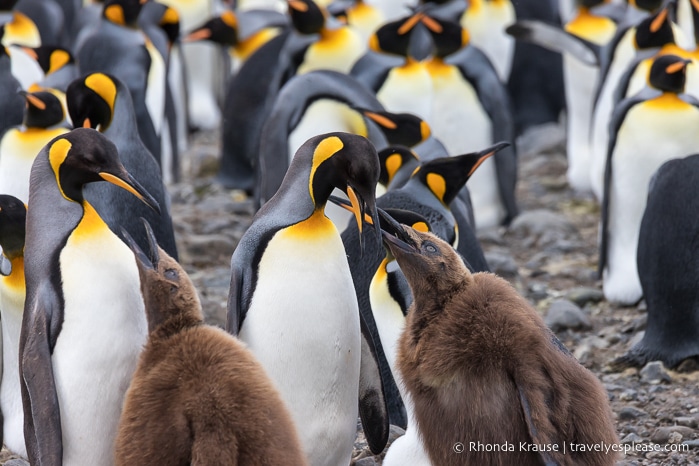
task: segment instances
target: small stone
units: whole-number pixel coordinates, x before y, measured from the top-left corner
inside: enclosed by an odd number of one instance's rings
[[[510,232],[522,237],[527,236],[539,238],[544,236],[546,241],[542,241],[540,245],[557,242],[567,239],[571,236],[576,234],[576,230],[574,226],[564,215],[545,209],[537,209],[524,212],[514,219],[510,227]]]
[[[662,362],[658,361],[653,361],[646,364],[644,368],[640,371],[641,381],[647,383],[655,385],[663,382],[672,383],[672,378],[665,368]]]
[[[694,417],[686,417],[682,416],[684,417],[677,417],[673,420],[677,425],[684,426],[692,428],[696,428],[698,424],[697,421],[698,420]]]
[[[580,307],[584,307],[589,302],[596,303],[602,301],[604,298],[604,293],[600,290],[596,288],[584,287],[580,287],[570,290],[565,296],[567,299],[573,302]]]
[[[690,447],[688,448],[699,448],[699,439],[695,439],[693,440],[687,440],[682,442],[682,445],[686,445]]]
[[[352,466],[377,466],[381,463],[377,462],[376,457],[370,456],[369,457],[365,457],[352,462]]]
[[[672,433],[677,433],[684,437],[690,437],[694,432],[694,430],[688,427],[682,426],[664,426],[656,429],[651,436],[651,442],[660,444],[666,443],[670,440]]]
[[[631,389],[627,389],[619,395],[619,400],[622,401],[632,401],[636,399],[638,394],[639,393],[635,390]]]
[[[622,439],[620,441],[621,444],[630,444],[641,443],[645,440],[644,439],[635,433],[631,433],[627,435]]]
[[[682,433],[676,432],[671,432],[667,442],[670,444],[678,444],[682,441],[683,437]]]
[[[630,406],[626,406],[621,409],[618,414],[620,420],[630,420],[649,415],[646,412],[638,408]]]
[[[512,278],[518,276],[518,267],[513,257],[508,253],[496,251],[487,251],[485,254],[485,258],[492,272],[500,276],[507,278]]]
[[[29,462],[23,459],[19,458],[15,458],[8,461],[4,463],[4,466],[30,466]]]
[[[565,299],[559,299],[552,303],[547,313],[545,320],[546,325],[553,331],[557,332],[568,329],[588,329],[593,328],[588,316],[576,305],[570,301]]]

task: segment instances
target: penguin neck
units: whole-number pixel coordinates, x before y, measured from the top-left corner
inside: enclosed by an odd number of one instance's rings
[[[682,109],[691,105],[680,98],[678,93],[673,92],[663,91],[661,95],[652,99],[648,101],[648,105],[656,106],[662,109],[672,111],[678,110]]]
[[[21,254],[11,258],[11,270],[10,274],[2,278],[5,286],[9,288],[21,291],[25,289],[24,256]]]
[[[257,32],[251,36],[231,47],[231,55],[240,60],[245,60],[253,54],[258,49],[281,32],[280,28],[275,27],[271,28],[265,28]]]
[[[140,140],[133,103],[129,97],[124,95],[128,90],[119,88],[115,99],[112,119],[108,127],[103,133],[110,139],[114,141],[118,141],[126,139],[134,140],[136,139]]]
[[[170,313],[171,317],[168,318],[163,322],[155,326],[155,328],[151,328],[151,323],[149,318],[149,324],[150,338],[151,343],[155,343],[157,341],[164,341],[186,329],[200,326],[204,324],[204,323],[201,317],[188,312],[184,312],[176,309],[172,309],[164,313]]]

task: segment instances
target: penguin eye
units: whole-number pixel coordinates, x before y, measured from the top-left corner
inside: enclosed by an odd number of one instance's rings
[[[165,278],[171,280],[177,280],[178,278],[178,274],[176,270],[174,269],[166,269],[164,273]]]
[[[438,250],[436,246],[434,244],[430,243],[426,243],[423,245],[423,249],[429,254],[434,254],[438,252]]]

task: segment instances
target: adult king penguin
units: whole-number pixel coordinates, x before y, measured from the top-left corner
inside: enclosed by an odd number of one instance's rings
[[[88,128],[78,128],[51,141],[39,154],[32,169],[28,207],[25,252],[26,299],[20,339],[20,366],[25,438],[30,464],[109,465],[114,461],[113,447],[125,393],[148,333],[136,262],[132,251],[110,229],[83,195],[83,185],[98,181],[107,181],[127,190],[157,211],[157,202],[133,179],[120,162],[116,146],[100,133]]]
[[[9,129],[0,140],[0,192],[17,197],[24,202],[28,202],[30,173],[32,165],[36,156],[46,144],[54,138],[69,131],[63,125],[66,113],[60,99],[50,91],[46,90],[32,93],[21,92],[27,101],[23,126]]]
[[[108,184],[93,184],[85,187],[85,194],[87,198],[114,232],[119,233],[123,227],[141,246],[146,247],[148,243],[139,219],[141,217],[145,218],[153,228],[159,243],[170,255],[176,258],[177,254],[173,225],[169,212],[169,204],[168,195],[162,181],[160,167],[139,136],[133,104],[126,86],[114,76],[101,73],[92,73],[71,83],[66,94],[68,111],[75,126],[85,126],[97,129],[104,134],[116,145],[124,166],[147,191],[152,194],[161,207],[160,215],[122,190]]]
[[[323,212],[333,188],[338,188],[349,196],[360,231],[367,211],[377,226],[374,196],[380,168],[376,151],[368,139],[346,133],[328,133],[311,138],[299,148],[278,191],[256,214],[251,225],[240,241],[232,257],[232,274],[228,305],[227,330],[245,342],[265,368],[290,409],[310,465],[346,465],[350,460],[356,429],[358,392],[362,406],[368,401],[375,406],[378,400],[362,396],[362,392],[375,390],[360,383],[360,331],[359,313],[355,291],[344,247],[337,229]],[[387,435],[387,418],[380,422],[364,423],[370,445],[375,435]],[[369,412],[379,407],[369,406]]]
[[[25,204],[15,197],[7,195],[0,195],[0,244],[2,250],[0,273],[0,323],[2,330],[0,341],[2,358],[0,390],[0,412],[2,423],[0,430],[0,443],[4,444],[8,450],[24,458],[27,456],[23,432],[23,414],[19,372],[19,347],[20,333],[25,300],[24,255],[26,212]]]
[[[623,100],[615,110],[611,122],[604,183],[599,271],[603,278],[603,290],[607,300],[628,304],[636,303],[643,296],[637,268],[636,255],[641,220],[645,208],[649,182],[653,173],[667,160],[686,156],[699,151],[699,134],[695,131],[699,124],[699,101],[695,98],[682,93],[685,85],[687,60],[674,55],[663,55],[655,60],[651,68],[648,79],[652,89],[647,93],[641,92],[630,98]]]

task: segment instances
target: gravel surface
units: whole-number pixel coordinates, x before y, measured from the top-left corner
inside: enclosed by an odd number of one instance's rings
[[[478,232],[491,268],[510,282],[529,299],[562,341],[584,365],[598,376],[609,393],[621,442],[626,445],[637,444],[638,450],[620,458],[618,465],[699,465],[699,383],[695,363],[683,364],[684,372],[672,371],[653,361],[643,368],[613,369],[609,363],[623,354],[641,337],[646,323],[645,303],[629,307],[614,306],[603,299],[600,281],[596,279],[599,206],[592,197],[574,193],[566,183],[563,131],[556,125],[548,125],[531,131],[519,140],[520,166],[518,196],[522,213],[509,228]],[[253,212],[250,201],[241,193],[226,191],[213,183],[219,136],[215,131],[193,135],[184,182],[169,187],[181,261],[199,291],[207,321],[223,327],[228,289],[230,256],[249,223]],[[361,466],[381,464],[381,457],[371,456],[360,432],[356,445],[354,464]],[[403,433],[399,428],[392,428],[392,439]],[[10,457],[3,453],[1,465]],[[654,447],[664,451],[646,451]]]

